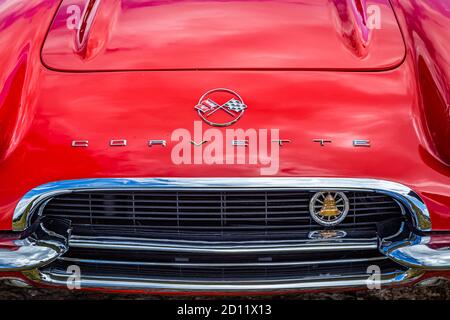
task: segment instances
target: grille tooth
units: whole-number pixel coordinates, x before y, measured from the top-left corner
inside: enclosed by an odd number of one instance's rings
[[[44,216],[66,218],[71,219],[74,230],[118,230],[129,233],[137,233],[147,231],[156,233],[161,232],[168,236],[175,234],[197,233],[207,236],[221,237],[229,235],[253,236],[254,238],[292,233],[305,232],[324,228],[315,223],[309,216],[309,201],[315,192],[290,190],[224,190],[186,190],[156,191],[104,191],[78,192],[57,196],[48,202],[43,211]],[[336,228],[363,232],[373,236],[376,229],[376,223],[386,220],[402,217],[402,211],[398,203],[388,196],[372,192],[345,192],[350,202],[350,209],[346,219]]]

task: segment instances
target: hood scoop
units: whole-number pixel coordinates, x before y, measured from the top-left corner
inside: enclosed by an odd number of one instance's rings
[[[388,0],[367,1],[363,0],[289,0],[269,1],[169,0],[63,0],[52,24],[42,50],[42,60],[47,67],[58,70],[71,71],[146,70],[223,69],[297,69],[320,70],[383,70],[397,67],[403,60],[406,48],[394,14]]]

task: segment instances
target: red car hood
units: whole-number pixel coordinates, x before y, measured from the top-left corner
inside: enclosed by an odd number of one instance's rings
[[[248,107],[241,119],[229,128],[238,129],[279,129],[279,138],[291,140],[279,148],[279,167],[274,176],[313,177],[357,177],[390,180],[410,186],[425,198],[435,196],[446,204],[449,192],[448,172],[427,153],[418,134],[419,127],[415,115],[417,111],[408,68],[404,67],[384,73],[342,73],[311,71],[221,71],[74,73],[59,73],[46,70],[40,74],[38,89],[29,95],[28,104],[17,111],[24,114],[25,123],[19,123],[12,142],[5,153],[0,171],[0,189],[6,206],[11,210],[22,195],[34,187],[47,182],[69,179],[111,177],[259,177],[266,165],[260,159],[257,164],[244,163],[222,164],[178,164],[173,161],[172,153],[179,140],[172,137],[175,130],[184,129],[194,134],[194,121],[202,123],[203,131],[213,128],[202,122],[194,108],[201,96],[210,89],[221,87],[230,88],[240,94]],[[370,139],[371,148],[354,147],[352,143],[357,139]],[[111,139],[127,139],[127,147],[110,147]],[[88,148],[72,148],[72,140],[89,140]],[[167,140],[167,147],[148,145],[148,140]],[[443,218],[447,212],[446,205],[436,206],[434,213],[442,211]],[[322,146],[313,139],[333,140]],[[205,138],[192,135],[192,139],[199,144]],[[189,144],[192,154],[202,149]],[[228,128],[214,128],[223,132]],[[439,223],[437,216],[433,221]]]
[[[76,8],[77,1],[67,0],[62,2],[48,35],[42,51],[42,60],[50,68],[62,70],[107,70],[204,69],[253,69],[258,68],[379,70],[395,67],[403,60],[405,53],[404,43],[394,14],[388,0],[354,1],[333,0],[269,1],[206,1],[192,0],[138,1],[134,0],[78,1],[81,10]]]

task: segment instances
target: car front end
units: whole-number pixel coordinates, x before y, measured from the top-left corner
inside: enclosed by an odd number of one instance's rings
[[[426,283],[450,276],[450,161],[447,62],[436,44],[439,25],[429,25],[437,31],[423,34],[422,25],[413,23],[416,10],[435,14],[435,20],[449,21],[441,7],[421,8],[386,0],[262,1],[158,1],[42,0],[34,2],[10,1],[15,5],[0,7],[0,19],[3,23],[0,41],[10,49],[1,54],[0,97],[0,276],[10,283],[43,287],[127,292],[209,294],[279,293],[300,291],[365,289]]]

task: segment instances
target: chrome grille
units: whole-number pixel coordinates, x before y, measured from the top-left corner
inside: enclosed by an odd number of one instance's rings
[[[75,232],[100,231],[118,231],[131,233],[152,232],[167,236],[179,234],[194,234],[222,236],[239,234],[246,235],[254,234],[267,235],[306,232],[323,228],[312,220],[309,213],[309,201],[315,192],[291,190],[236,190],[218,191],[193,190],[173,191],[161,190],[163,191],[79,192],[57,196],[48,202],[43,211],[44,216],[54,218],[66,218],[71,220]],[[355,232],[366,232],[374,235],[377,223],[391,219],[402,218],[402,211],[398,203],[388,196],[373,192],[345,192],[350,202],[350,212],[338,228]]]
[[[148,279],[176,279],[206,281],[276,280],[327,275],[326,277],[352,275],[367,275],[367,266],[375,264],[380,267],[384,273],[401,271],[403,268],[380,254],[377,249],[365,250],[300,252],[294,253],[243,253],[223,255],[219,254],[192,254],[167,252],[139,251],[104,250],[89,248],[72,248],[65,256],[61,257],[47,269],[51,273],[65,273],[69,265],[78,265],[84,274],[99,274],[103,276],[112,275],[116,277]]]
[[[156,179],[88,179],[50,183],[27,193],[16,209],[13,224],[15,230],[22,230],[26,226],[48,223],[71,223],[72,231],[66,252],[49,264],[39,268],[40,273],[53,282],[65,284],[70,277],[69,266],[79,265],[83,274],[83,285],[134,289],[138,288],[174,291],[217,291],[272,290],[278,289],[340,287],[346,278],[349,286],[365,286],[367,278],[367,267],[374,264],[380,267],[384,283],[390,283],[396,279],[409,279],[408,269],[390,260],[380,245],[390,245],[409,238],[414,227],[427,231],[430,226],[426,208],[415,193],[408,188],[388,181],[357,179],[303,178],[289,179],[160,178]],[[316,224],[309,216],[309,203],[314,194],[327,190],[343,192],[350,201],[349,212],[345,220],[334,228],[345,232],[334,232]],[[308,234],[315,229],[328,232],[314,232],[314,237]]]
[[[100,275],[105,276],[109,275],[122,278],[173,280],[178,279],[204,281],[242,281],[251,279],[252,281],[261,280],[269,281],[296,278],[320,277],[325,275],[330,278],[334,277],[353,276],[357,275],[362,276],[367,275],[367,267],[373,264],[379,266],[383,274],[391,272],[401,272],[405,269],[388,259],[379,259],[350,262],[346,261],[338,262],[331,264],[290,266],[288,265],[256,265],[250,266],[246,265],[238,266],[212,267],[207,265],[197,266],[181,266],[176,264],[168,265],[123,264],[105,263],[94,263],[70,260],[68,261],[58,261],[45,271],[67,273],[68,266],[76,264],[81,268],[83,274],[90,275]]]

